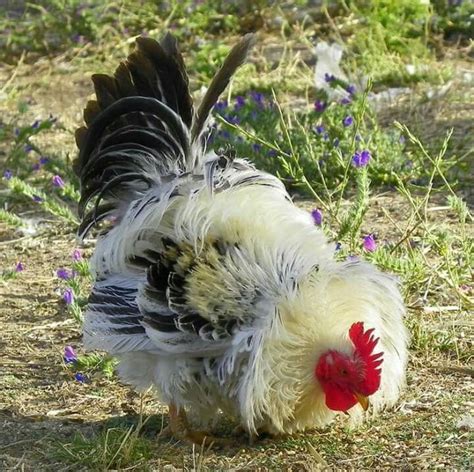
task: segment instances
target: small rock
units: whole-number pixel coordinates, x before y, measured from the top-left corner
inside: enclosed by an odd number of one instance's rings
[[[456,424],[457,428],[461,429],[462,430],[470,431],[474,430],[474,418],[471,414],[466,414],[460,418]]]

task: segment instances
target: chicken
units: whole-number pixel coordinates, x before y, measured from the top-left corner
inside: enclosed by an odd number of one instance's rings
[[[81,182],[80,237],[84,237],[95,225],[101,228],[92,262],[95,279],[84,321],[84,347],[107,351],[118,358],[120,379],[142,390],[154,386],[161,400],[169,406],[171,432],[196,443],[210,437],[206,431],[194,431],[185,415],[191,411],[197,423],[204,425],[220,411],[233,418],[252,436],[262,432],[281,435],[325,425],[341,412],[360,418],[371,402],[373,411],[395,404],[404,383],[408,337],[403,321],[405,308],[395,280],[364,261],[335,262],[334,249],[308,213],[296,207],[279,179],[234,156],[233,150],[208,150],[210,111],[238,67],[244,63],[256,37],[247,35],[234,47],[212,81],[198,109],[194,110],[183,60],[174,37],[167,33],[159,43],[146,37],[137,38],[135,51],[117,68],[114,76],[93,75],[96,100],[88,102],[84,115],[86,126],[77,131],[76,138],[80,152],[74,166]]]

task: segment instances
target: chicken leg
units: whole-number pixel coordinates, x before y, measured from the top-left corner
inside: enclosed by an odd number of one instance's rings
[[[168,406],[169,412],[169,432],[176,438],[180,440],[187,441],[200,446],[204,444],[216,447],[223,447],[232,444],[231,440],[223,438],[218,438],[211,435],[204,431],[196,431],[191,428],[187,419],[186,413],[184,409],[179,409],[175,404],[171,404]]]

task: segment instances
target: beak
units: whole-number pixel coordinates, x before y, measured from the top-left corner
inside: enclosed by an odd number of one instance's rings
[[[354,394],[358,402],[362,407],[365,412],[368,409],[369,405],[369,401],[368,397],[356,392]]]

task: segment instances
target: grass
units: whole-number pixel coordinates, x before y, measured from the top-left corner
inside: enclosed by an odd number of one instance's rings
[[[470,6],[433,2],[432,6],[409,1],[337,2],[315,10],[299,2],[166,2],[111,1],[46,0],[11,9],[0,19],[3,69],[0,165],[4,176],[0,188],[0,247],[4,264],[0,273],[6,370],[0,384],[5,393],[1,414],[6,435],[0,443],[0,463],[5,470],[19,466],[33,470],[165,470],[172,465],[187,470],[318,470],[322,468],[430,468],[469,469],[469,433],[456,427],[459,418],[469,413],[473,353],[472,308],[472,273],[473,259],[472,216],[469,210],[469,176],[472,170],[472,126],[468,114],[474,100],[462,75],[469,44]],[[92,72],[110,72],[127,53],[134,34],[157,36],[168,27],[179,37],[191,72],[191,84],[197,98],[238,35],[258,28],[260,41],[252,61],[239,73],[215,110],[214,147],[232,145],[239,156],[251,158],[259,167],[279,175],[302,207],[321,211],[323,231],[339,246],[337,258],[362,257],[399,276],[409,312],[407,321],[412,337],[408,387],[398,410],[379,415],[354,433],[337,424],[318,432],[221,451],[198,450],[157,435],[163,427],[162,407],[151,394],[141,396],[120,385],[114,374],[114,360],[97,353],[84,354],[79,344],[82,312],[90,285],[87,260],[94,244],[86,242],[81,258],[74,252],[78,183],[70,168],[75,149],[73,134],[81,119],[79,112],[91,90],[87,77]],[[329,80],[325,90],[314,87],[313,41],[337,41],[346,48],[342,64],[348,80]],[[392,87],[410,87],[410,91],[379,108],[374,97]],[[68,365],[61,360],[65,345],[75,345],[78,360]],[[368,234],[375,238],[376,249],[370,252],[363,245]],[[356,166],[362,152],[371,153],[367,166]],[[233,427],[223,420],[219,425],[227,433]],[[57,269],[66,269],[67,277],[58,277]]]

